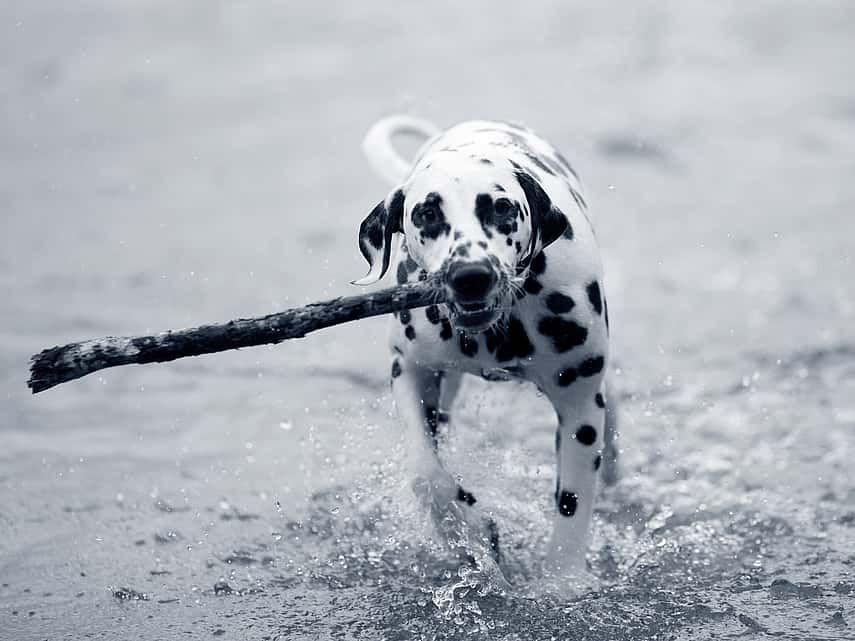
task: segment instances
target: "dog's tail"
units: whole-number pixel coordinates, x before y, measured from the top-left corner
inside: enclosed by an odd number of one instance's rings
[[[397,152],[392,143],[393,137],[399,134],[412,134],[422,137],[427,140],[436,135],[439,131],[438,127],[427,121],[416,117],[405,115],[395,115],[380,120],[371,127],[363,140],[362,149],[369,163],[373,170],[392,185],[398,185],[406,178],[412,167],[412,161],[404,158]]]

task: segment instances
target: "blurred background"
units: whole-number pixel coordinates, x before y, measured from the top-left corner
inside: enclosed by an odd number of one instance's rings
[[[424,6],[378,2],[289,3],[5,0],[0,26],[0,638],[327,638],[700,639],[780,635],[795,639],[847,639],[855,628],[855,350],[853,276],[855,176],[855,5],[846,1],[790,2],[434,2]],[[527,386],[468,383],[446,457],[500,524],[512,589],[504,596],[488,577],[448,558],[410,502],[388,387],[384,318],[329,329],[301,341],[150,366],[108,370],[32,397],[25,386],[29,355],[51,345],[109,334],[140,334],[263,313],[355,291],[348,283],[366,270],[355,243],[359,221],[387,191],[360,156],[361,136],[377,118],[399,111],[422,116],[445,126],[473,117],[523,121],[559,147],[583,177],[603,248],[622,416],[623,481],[601,493],[590,563],[604,587],[571,603],[538,591],[537,564],[548,530],[554,416]]]

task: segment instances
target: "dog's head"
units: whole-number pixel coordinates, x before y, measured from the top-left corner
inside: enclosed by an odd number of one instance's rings
[[[516,164],[503,172],[486,159],[473,167],[449,169],[430,166],[417,170],[406,184],[395,190],[374,208],[360,226],[359,247],[370,266],[368,274],[354,283],[364,285],[377,282],[388,270],[392,246],[398,242],[396,234],[404,234],[409,255],[427,274],[436,275],[444,288],[453,323],[460,328],[474,332],[481,331],[496,323],[511,306],[515,288],[519,286],[532,259],[544,248],[565,233],[568,223],[563,213],[555,207],[537,180]]]

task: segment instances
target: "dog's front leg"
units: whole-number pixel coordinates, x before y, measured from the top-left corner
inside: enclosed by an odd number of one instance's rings
[[[473,494],[461,487],[443,465],[438,456],[438,431],[447,421],[447,414],[439,408],[449,409],[460,380],[460,374],[455,372],[444,373],[418,365],[399,355],[392,360],[392,387],[398,413],[405,427],[410,467],[414,477],[412,487],[417,498],[429,512],[439,532],[454,549],[464,545],[467,557],[476,546],[489,553],[495,560],[499,561],[499,537],[494,521],[480,513],[475,506],[476,500]]]
[[[556,437],[557,472],[554,499],[554,528],[547,554],[546,571],[561,582],[590,582],[586,570],[586,557],[599,469],[601,465],[605,422],[605,409],[602,400],[602,377],[596,375],[584,378],[580,377],[565,386],[555,385],[544,390],[555,408],[559,421]]]
[[[392,365],[392,388],[398,414],[404,424],[410,469],[415,474],[416,482],[428,484],[423,489],[435,495],[452,497],[456,488],[452,478],[443,467],[437,455],[438,428],[440,420],[439,404],[441,375],[438,371],[421,366],[400,356],[395,356]]]

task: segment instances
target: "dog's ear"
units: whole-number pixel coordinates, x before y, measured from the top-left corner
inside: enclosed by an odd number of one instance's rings
[[[521,269],[527,267],[531,260],[546,247],[560,237],[568,227],[568,221],[565,215],[556,207],[552,203],[549,197],[535,178],[523,170],[519,169],[514,173],[526,197],[531,217],[531,235],[528,250],[520,262]]]
[[[394,234],[403,232],[403,221],[404,195],[402,189],[397,189],[388,196],[385,200],[378,203],[361,224],[359,232],[359,248],[369,265],[369,272],[362,278],[352,282],[357,285],[370,285],[381,279],[389,267],[391,251],[394,240]]]

